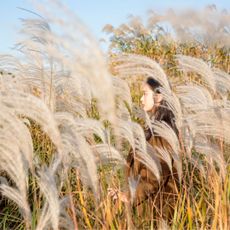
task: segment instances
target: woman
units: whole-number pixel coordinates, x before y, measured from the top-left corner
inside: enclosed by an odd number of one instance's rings
[[[173,171],[172,173],[168,165],[162,158],[158,151],[159,148],[166,150],[170,154],[172,150],[168,142],[163,138],[158,135],[155,135],[154,129],[150,130],[151,129],[148,127],[144,129],[146,139],[151,146],[155,149],[156,154],[161,166],[162,174],[160,180],[160,184],[157,180],[154,174],[141,162],[134,158],[134,155],[132,151],[129,154],[127,158],[127,178],[138,178],[138,183],[136,189],[136,194],[134,204],[138,209],[140,214],[145,214],[142,212],[147,211],[145,212],[149,213],[149,208],[153,211],[155,211],[157,215],[161,216],[168,217],[172,215],[171,210],[172,201],[176,198],[175,194],[176,194],[177,175],[176,171],[173,166]],[[161,93],[161,87],[160,83],[151,77],[148,77],[143,87],[143,91],[144,93],[141,99],[141,101],[143,108],[148,114],[153,123],[157,121],[158,122],[165,122],[173,129],[178,137],[178,130],[175,123],[175,117],[173,113],[169,108]],[[171,164],[173,165],[173,160],[171,156]]]

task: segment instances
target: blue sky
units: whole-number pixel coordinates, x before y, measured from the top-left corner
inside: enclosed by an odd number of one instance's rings
[[[127,18],[130,14],[134,15],[138,15],[144,18],[148,10],[152,9],[155,11],[162,11],[171,8],[177,9],[190,8],[200,9],[209,4],[215,4],[220,10],[225,8],[229,10],[230,5],[230,1],[226,0],[186,0],[134,0],[85,0],[62,0],[62,2],[68,5],[81,19],[90,29],[95,36],[99,39],[106,36],[101,30],[105,24],[111,24],[117,26],[122,23],[127,22]],[[0,53],[7,53],[11,52],[11,48],[15,44],[17,37],[17,32],[20,28],[20,22],[19,18],[26,18],[32,16],[16,7],[22,7],[32,11],[34,9],[28,0],[8,0],[6,1],[2,1],[0,5],[0,27],[1,31],[0,40]]]

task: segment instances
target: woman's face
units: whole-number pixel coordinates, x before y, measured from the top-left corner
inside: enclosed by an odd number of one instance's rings
[[[152,110],[152,109],[155,103],[156,105],[158,104],[162,101],[163,97],[162,99],[162,94],[156,93],[154,93],[150,86],[148,84],[144,83],[142,90],[143,88],[143,97],[142,95],[141,100],[142,108],[147,112],[151,110]]]
[[[154,104],[154,93],[148,84],[144,83],[142,90],[143,88],[143,96],[141,98],[141,102],[143,110],[147,111],[146,112],[151,110],[153,108]]]

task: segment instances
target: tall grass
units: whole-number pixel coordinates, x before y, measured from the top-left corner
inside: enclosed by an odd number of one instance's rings
[[[210,66],[205,59],[185,55],[186,45],[182,52],[172,51],[178,56],[173,56],[174,72],[178,75],[172,78],[170,69],[164,69],[165,65],[157,63],[161,57],[155,58],[148,54],[144,56],[132,49],[125,54],[116,52],[111,60],[112,67],[108,67],[106,60],[99,48],[97,42],[86,28],[72,12],[59,3],[53,2],[46,5],[38,5],[44,17],[22,20],[22,38],[15,47],[21,54],[17,57],[6,55],[0,55],[1,78],[0,83],[0,144],[1,194],[0,229],[157,229],[185,229],[229,229],[230,185],[229,148],[230,143],[229,96],[229,64],[224,57],[223,66]],[[125,159],[131,147],[135,152],[136,157],[148,167],[159,180],[161,173],[161,169],[155,157],[150,156],[155,153],[155,149],[147,144],[142,128],[144,124],[153,125],[157,133],[168,141],[173,152],[169,153],[164,149],[158,149],[166,163],[170,164],[170,153],[173,156],[180,179],[180,184],[173,210],[173,217],[169,220],[164,219],[164,207],[157,214],[153,203],[146,202],[146,212],[141,215],[132,201],[123,202],[123,192],[130,192],[134,200],[137,178],[126,178],[124,170]],[[151,124],[147,115],[134,106],[139,103],[141,82],[150,74],[162,83],[164,98],[175,115],[180,134],[179,139],[167,125],[160,123]],[[117,200],[109,196],[108,188],[113,188],[117,193]],[[156,39],[152,44],[153,50],[157,43]],[[113,77],[108,68],[117,75]],[[162,59],[169,64],[169,58]]]

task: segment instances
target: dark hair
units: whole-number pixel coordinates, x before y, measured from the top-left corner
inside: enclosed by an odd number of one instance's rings
[[[159,93],[160,93],[160,89],[159,88],[163,86],[158,82],[158,81],[151,77],[148,77],[146,81],[146,82],[151,88],[154,92]]]

